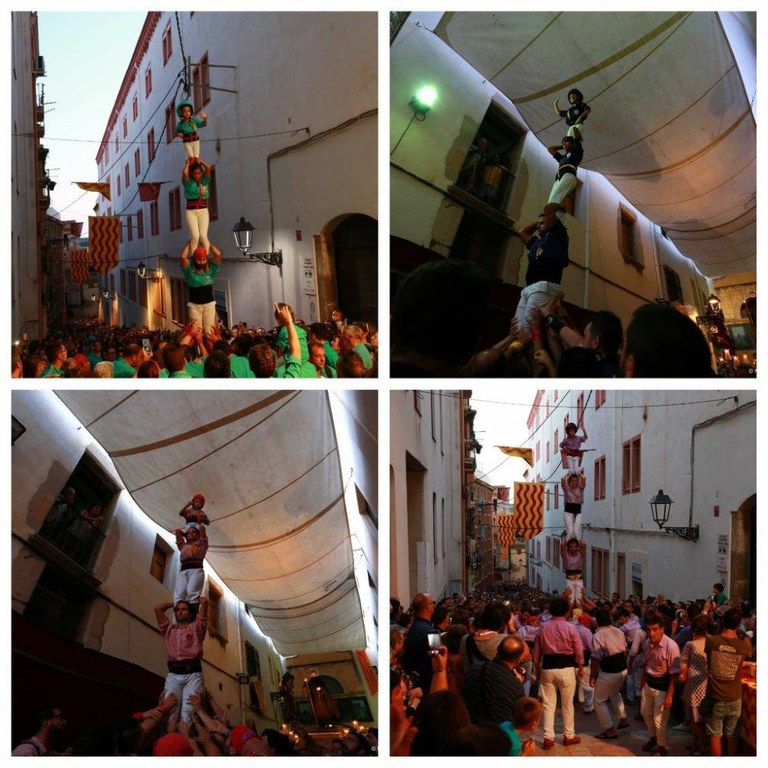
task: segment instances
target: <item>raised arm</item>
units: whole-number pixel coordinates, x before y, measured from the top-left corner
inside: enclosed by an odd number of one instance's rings
[[[217,264],[217,265],[221,264],[222,260],[222,253],[216,246],[209,242],[210,250],[213,255],[213,263]]]
[[[301,351],[298,338],[291,314],[290,308],[286,305],[278,302],[275,306],[275,312],[278,317],[284,324],[287,330],[289,343],[288,346],[289,350],[288,355],[296,359],[300,359],[301,355]]]
[[[189,168],[195,158],[187,158],[187,159],[183,168],[182,177],[182,182],[185,183],[189,180]]]
[[[183,270],[189,266],[189,253],[190,247],[188,241],[182,249],[180,256],[180,265]]]
[[[181,529],[175,529],[176,544],[179,550],[184,546],[185,540]]]
[[[165,613],[168,609],[173,607],[173,601],[168,603],[158,604],[154,608],[155,615],[158,625],[162,625],[167,621],[167,617]]]

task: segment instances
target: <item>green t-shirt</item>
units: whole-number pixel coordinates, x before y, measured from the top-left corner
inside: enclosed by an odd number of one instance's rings
[[[113,364],[113,378],[133,378],[137,370],[122,358],[117,358]]]
[[[255,378],[255,375],[250,367],[248,356],[231,355],[229,359],[230,363],[231,378]]]

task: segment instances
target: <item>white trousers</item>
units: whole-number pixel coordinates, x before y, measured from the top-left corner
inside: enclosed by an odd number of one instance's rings
[[[197,141],[187,142],[183,142],[184,149],[187,157],[190,158],[200,158],[200,142],[198,139]]]
[[[195,672],[186,674],[167,673],[164,690],[166,694],[173,693],[177,699],[177,704],[169,715],[169,724],[178,722],[180,719],[187,723],[191,722],[191,716],[194,710],[187,700],[192,693],[204,693],[204,680],[201,672]]]
[[[614,673],[605,672],[601,670],[596,681],[594,691],[594,700],[595,710],[600,726],[603,731],[614,727],[608,704],[609,700],[619,721],[626,718],[626,711],[620,690],[627,675],[627,670]]]
[[[209,217],[209,212],[208,208],[202,208],[198,209],[186,209],[186,219],[189,235],[190,259],[194,250],[198,247],[198,242],[208,252],[210,249],[210,243],[208,239]]]
[[[632,668],[628,670],[627,683],[627,697],[629,701],[634,701],[640,697],[640,690],[642,678],[642,664],[637,657],[633,662]]]
[[[576,669],[572,667],[560,669],[542,669],[539,685],[539,692],[544,708],[542,720],[545,739],[555,739],[554,725],[558,691],[559,689],[562,709],[563,735],[571,739],[575,734],[574,697],[576,690]]]
[[[577,539],[581,542],[581,513],[576,513],[564,512],[563,516],[566,533],[566,542],[573,538]]]
[[[584,592],[584,586],[583,579],[574,580],[566,579],[566,588],[570,594],[569,595],[569,599],[571,603],[575,603],[581,600]]]
[[[177,575],[174,594],[174,605],[181,600],[185,600],[192,604],[199,603],[201,591],[204,585],[205,574],[203,568],[191,568],[191,569],[180,571]]]
[[[577,696],[579,703],[584,703],[584,712],[590,712],[594,710],[594,690],[590,684],[590,668],[588,663],[583,668],[581,676],[578,676],[578,692]]]
[[[667,725],[671,710],[662,707],[667,694],[666,690],[656,690],[646,685],[642,690],[641,699],[641,712],[650,737],[655,737],[658,746],[667,747]]]
[[[216,306],[215,302],[210,302],[203,304],[188,303],[188,308],[189,320],[195,322],[201,326],[204,334],[211,334],[216,326]]]
[[[560,284],[544,281],[539,281],[528,286],[522,290],[515,314],[515,318],[519,328],[527,333],[531,333],[532,322],[535,309],[544,305],[556,298],[564,296]]]
[[[574,191],[577,185],[577,178],[575,174],[571,173],[564,173],[560,179],[556,180],[551,190],[549,197],[548,202],[562,204],[565,199],[570,193]]]

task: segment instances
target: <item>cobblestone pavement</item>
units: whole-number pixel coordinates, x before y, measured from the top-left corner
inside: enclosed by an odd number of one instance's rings
[[[569,756],[579,757],[600,756],[625,756],[634,755],[647,757],[650,753],[642,751],[641,747],[649,738],[644,722],[635,718],[639,713],[639,702],[627,705],[627,715],[630,721],[630,727],[618,731],[619,737],[615,740],[597,740],[594,735],[601,731],[596,714],[584,714],[582,705],[576,705],[575,732],[582,739],[580,744],[569,747],[562,746],[562,723],[560,709],[557,710],[555,722],[555,746],[548,750],[543,750],[541,746],[543,739],[540,728],[536,735],[536,756],[554,756],[558,757]],[[676,730],[672,727],[673,719],[668,727],[668,752],[670,756],[690,756],[687,746],[690,741],[690,732]]]

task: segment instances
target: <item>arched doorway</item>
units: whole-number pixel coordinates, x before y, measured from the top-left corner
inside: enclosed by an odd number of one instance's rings
[[[319,302],[321,319],[328,320],[333,308],[341,308],[349,320],[363,320],[378,325],[378,221],[364,214],[350,214],[333,220],[324,229],[320,237],[320,246],[318,276]]]
[[[756,495],[754,494],[741,504],[739,508],[731,514],[730,581],[728,594],[732,599],[747,600],[753,608],[756,604]]]

